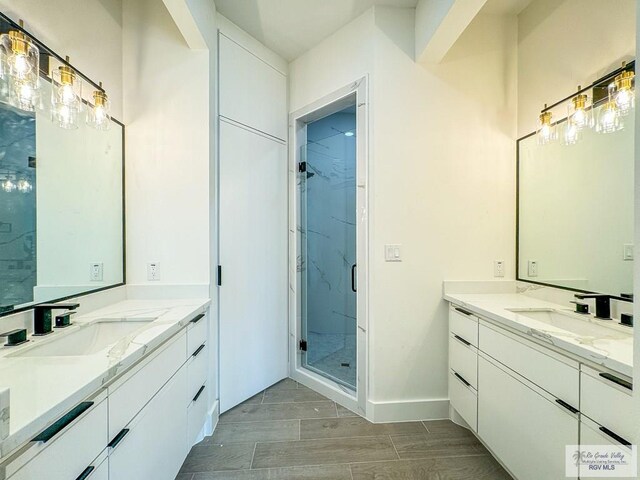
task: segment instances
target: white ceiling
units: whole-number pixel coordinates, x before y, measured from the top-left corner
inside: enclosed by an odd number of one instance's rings
[[[415,7],[417,0],[215,0],[217,11],[275,52],[287,60],[291,61],[310,49],[374,5],[387,5],[399,7]]]

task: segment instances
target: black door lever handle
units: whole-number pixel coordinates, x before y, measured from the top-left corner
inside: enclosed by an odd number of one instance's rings
[[[351,268],[351,288],[353,292],[357,292],[356,285],[356,274],[355,276],[357,266],[355,265],[357,264],[353,264]]]

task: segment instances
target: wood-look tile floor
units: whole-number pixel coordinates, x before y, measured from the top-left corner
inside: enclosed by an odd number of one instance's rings
[[[222,415],[213,435],[192,448],[176,480],[507,480],[512,479],[469,431],[447,420],[435,421],[373,424],[317,393],[289,379],[285,379]]]

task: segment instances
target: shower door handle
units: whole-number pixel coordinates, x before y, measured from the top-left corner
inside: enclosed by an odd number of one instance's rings
[[[351,268],[351,288],[353,292],[357,292],[356,285],[356,264],[353,264]]]

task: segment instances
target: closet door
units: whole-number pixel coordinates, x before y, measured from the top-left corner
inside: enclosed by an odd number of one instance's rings
[[[285,144],[221,120],[220,125],[219,190],[219,247],[222,272],[219,291],[220,353],[220,396],[221,412],[225,411],[287,376],[287,288],[287,160]]]

